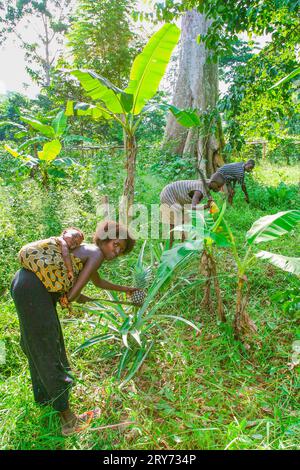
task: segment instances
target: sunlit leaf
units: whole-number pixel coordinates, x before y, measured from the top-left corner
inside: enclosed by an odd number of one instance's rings
[[[73,116],[74,114],[73,107],[74,109],[74,101],[70,100],[68,100],[67,103],[66,107],[65,114],[68,118],[68,116]]]
[[[38,152],[39,159],[42,160],[49,162],[53,161],[57,156],[60,152],[62,147],[60,141],[56,139],[55,140],[45,143],[42,150]]]
[[[4,147],[5,150],[10,153],[13,157],[20,158],[21,156],[19,152],[15,149],[11,148],[8,144],[5,144]]]
[[[300,220],[300,210],[288,210],[290,211],[279,212],[275,214],[262,217],[256,221],[246,235],[247,242],[250,244],[255,243],[265,242],[269,241],[274,240],[287,233],[291,231],[297,224]]]
[[[115,86],[108,80],[91,70],[74,70],[70,73],[78,79],[88,95],[94,100],[99,100],[103,102],[106,106],[108,110],[114,113],[122,113],[123,109],[120,103],[120,94],[124,92]]]
[[[54,129],[50,126],[42,123],[36,119],[24,116],[20,116],[20,120],[21,119],[34,129],[40,132],[44,135],[49,138],[51,138],[55,137],[55,133]]]
[[[165,105],[165,108],[169,110],[174,116],[179,124],[187,128],[196,127],[200,126],[201,122],[199,114],[196,112],[197,111],[180,109],[172,105]]]
[[[22,125],[18,123],[15,123],[11,121],[1,121],[0,124],[0,128],[3,127],[12,126],[10,127],[15,127],[22,130],[22,131],[26,131],[26,128]]]
[[[261,251],[254,255],[256,256],[256,257],[261,259],[266,260],[273,265],[283,270],[296,275],[300,276],[300,258],[293,257],[289,257],[269,252],[265,251]]]
[[[134,101],[133,110],[134,114],[139,114],[145,105],[154,95],[157,91],[160,82],[164,74],[172,52],[178,41],[180,33],[179,28],[174,24],[166,24],[152,36],[143,50],[135,59],[132,66],[130,76],[130,81],[126,93],[134,95]]]
[[[28,131],[19,131],[15,133],[14,136],[15,139],[20,139],[28,135]]]
[[[52,126],[55,132],[55,135],[58,137],[62,135],[65,132],[67,124],[67,117],[64,111],[63,110],[59,112],[53,120],[52,122]]]

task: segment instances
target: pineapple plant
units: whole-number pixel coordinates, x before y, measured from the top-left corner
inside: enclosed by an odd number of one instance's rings
[[[150,266],[145,266],[142,261],[145,243],[140,252],[138,261],[132,268],[134,285],[143,293],[136,299],[133,295],[133,299],[144,304],[139,307],[128,306],[128,302],[122,302],[114,291],[107,291],[109,299],[97,299],[91,306],[81,307],[89,313],[100,314],[101,320],[95,328],[99,328],[97,334],[83,342],[74,352],[78,352],[84,349],[106,341],[113,342],[114,346],[106,353],[111,357],[120,357],[118,368],[116,374],[118,380],[122,380],[119,386],[121,388],[132,379],[141,367],[154,347],[157,333],[153,333],[153,327],[162,323],[180,321],[200,332],[199,328],[190,321],[182,317],[174,315],[167,315],[162,312],[158,312],[165,302],[166,294],[156,300],[156,295],[163,289],[170,280],[174,271],[185,265],[193,252],[190,248],[184,251],[182,243],[171,250],[164,250],[160,243],[157,247],[152,241],[150,245],[150,251],[151,257]]]
[[[139,289],[135,291],[130,295],[130,301],[135,305],[142,305],[146,297],[146,289],[150,282],[152,276],[151,266],[146,267],[143,266],[139,267],[135,267],[133,276],[134,282],[134,286]]]
[[[143,261],[144,250],[146,242],[144,242],[140,252],[138,260],[133,270],[133,285],[138,289],[130,294],[130,301],[135,305],[139,306],[143,304],[146,297],[146,290],[149,285],[152,278],[152,266],[144,266]]]

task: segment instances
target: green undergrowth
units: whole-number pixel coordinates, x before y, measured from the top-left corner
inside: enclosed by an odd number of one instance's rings
[[[90,242],[98,219],[97,206],[100,197],[106,193],[115,201],[120,191],[120,177],[113,172],[108,184],[104,183],[99,169],[98,179],[92,183],[88,170],[57,185],[46,194],[33,180],[16,181],[12,184],[2,181],[0,188],[0,288],[1,292],[0,339],[5,343],[6,361],[1,366],[0,395],[0,449],[296,449],[299,445],[299,371],[292,363],[292,343],[300,338],[300,330],[296,314],[286,314],[272,298],[278,291],[284,291],[290,283],[290,275],[265,264],[258,262],[248,275],[251,287],[248,312],[258,326],[256,345],[248,351],[233,338],[232,325],[235,297],[235,265],[228,249],[218,250],[217,257],[221,288],[228,322],[224,326],[200,307],[203,290],[201,282],[191,287],[190,283],[199,279],[197,258],[175,276],[160,312],[167,314],[180,314],[200,327],[200,333],[179,322],[167,322],[164,328],[153,330],[155,345],[138,374],[120,390],[115,376],[119,358],[112,357],[113,345],[106,342],[74,354],[75,349],[86,339],[101,331],[98,317],[90,314],[77,305],[73,315],[59,311],[67,349],[76,381],[70,402],[77,413],[99,406],[103,413],[93,428],[126,423],[119,427],[85,431],[80,435],[63,438],[60,433],[58,416],[50,407],[40,408],[33,402],[27,363],[19,345],[19,333],[17,316],[9,294],[10,281],[18,267],[16,253],[24,243],[58,233],[68,225],[80,226],[86,234],[86,240]],[[234,206],[228,209],[226,216],[243,251],[244,234],[258,217],[299,206],[296,167],[278,167],[265,164],[257,168],[249,184],[250,206],[244,202],[241,190],[237,190]],[[155,174],[156,169],[147,166],[147,154],[140,158],[136,190],[136,201],[144,203],[158,203],[161,188],[173,179],[190,177],[188,173],[159,172],[159,178]],[[131,268],[137,257],[138,247],[129,255],[103,267],[100,274],[116,283],[131,284]],[[272,251],[298,257],[299,234],[294,232],[272,244]],[[86,292],[97,293],[89,285]],[[96,166],[97,160],[86,164]],[[159,168],[159,151],[156,156]]]

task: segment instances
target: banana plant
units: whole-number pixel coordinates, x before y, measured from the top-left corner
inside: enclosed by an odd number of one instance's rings
[[[4,145],[4,149],[8,152],[14,157],[19,159],[26,166],[33,170],[38,168],[42,178],[42,182],[43,186],[47,187],[49,183],[49,176],[48,172],[50,164],[54,161],[59,154],[61,150],[61,142],[57,139],[55,139],[45,143],[41,151],[37,151],[37,157],[27,154],[23,152],[21,153],[16,150],[12,148],[7,144]]]
[[[147,105],[156,92],[167,67],[171,54],[179,39],[180,29],[174,24],[166,24],[152,36],[143,50],[135,59],[131,69],[128,86],[125,90],[121,90],[107,79],[93,71],[76,69],[67,71],[79,81],[88,96],[95,103],[76,103],[69,101],[66,108],[66,115],[89,116],[93,119],[98,119],[102,118],[116,121],[123,128],[124,142],[125,163],[127,174],[123,192],[125,213],[129,215],[129,207],[133,204],[134,198],[135,169],[137,152],[136,131],[144,116],[151,111],[152,107]]]
[[[285,271],[300,277],[300,258],[286,256],[262,250],[255,253],[253,251],[255,246],[260,243],[273,241],[293,230],[300,220],[300,210],[290,210],[271,215],[264,216],[257,220],[246,234],[246,243],[247,249],[244,257],[239,256],[238,247],[230,227],[224,216],[226,208],[226,202],[219,208],[220,202],[212,204],[209,212],[199,213],[193,211],[191,224],[175,228],[181,229],[188,233],[192,238],[199,234],[199,218],[203,220],[203,227],[200,227],[203,233],[203,245],[198,247],[201,253],[212,258],[212,262],[210,262],[212,269],[208,276],[217,279],[217,275],[213,253],[214,253],[214,247],[230,247],[237,266],[237,281],[236,300],[234,324],[235,337],[240,339],[246,344],[246,340],[251,338],[252,334],[257,331],[257,327],[247,313],[247,307],[249,291],[248,280],[246,274],[250,267],[259,259],[264,260]],[[218,314],[221,321],[225,321],[224,310],[220,308],[222,299],[218,284],[214,287],[218,298]],[[190,244],[196,243],[193,240],[188,242]]]
[[[19,130],[14,135],[15,139],[27,138],[18,147],[18,151],[25,151],[32,147],[36,147],[38,144],[50,141],[56,139],[61,139],[67,128],[67,118],[63,110],[58,112],[52,121],[51,125],[45,123],[44,121],[50,117],[46,116],[43,120],[38,116],[21,115],[20,118],[25,124],[23,125],[9,121],[4,121],[0,122],[0,126],[3,127],[8,126],[15,127]],[[37,149],[35,152],[35,156],[37,156]]]
[[[223,223],[223,219],[226,209],[226,202],[216,195],[215,199],[219,199],[220,209],[216,202],[212,202],[209,208],[202,210],[190,211],[191,220],[190,224],[185,224],[177,227],[173,230],[185,231],[189,240],[182,245],[186,246],[189,245],[195,247],[194,255],[200,256],[200,271],[205,278],[204,287],[204,293],[201,305],[212,314],[214,310],[211,294],[212,284],[214,285],[215,294],[217,305],[217,315],[220,322],[225,322],[226,320],[221,291],[218,278],[217,265],[215,255],[216,248],[222,248],[230,246],[231,242],[227,234]]]
[[[211,314],[213,313],[213,303],[211,293],[212,284],[214,285],[215,295],[217,303],[217,313],[219,321],[226,322],[226,318],[218,276],[216,259],[215,255],[216,247],[221,248],[230,246],[230,242],[224,232],[223,219],[226,209],[226,201],[222,203],[221,211],[216,203],[217,202],[212,202],[208,211],[203,214],[205,214],[204,239],[203,248],[200,263],[200,270],[204,275],[206,279],[204,287],[204,295],[202,301],[202,306],[208,309]]]
[[[280,254],[272,253],[265,251],[253,252],[255,246],[261,243],[269,242],[277,239],[293,230],[300,221],[300,210],[289,210],[262,217],[257,220],[246,234],[246,243],[247,249],[244,257],[240,257],[238,253],[238,248],[229,225],[224,218],[223,223],[231,242],[231,247],[234,258],[236,262],[238,273],[236,306],[235,311],[234,326],[235,336],[243,341],[251,337],[252,334],[257,331],[257,327],[250,318],[247,312],[247,307],[249,291],[248,280],[246,274],[251,265],[258,259],[264,260],[283,270],[298,276],[300,275],[300,258],[287,257]]]
[[[26,166],[32,169],[38,169],[41,175],[43,185],[47,187],[49,180],[49,174],[48,172],[50,165],[58,166],[65,165],[69,165],[74,163],[70,158],[63,158],[57,159],[62,149],[62,144],[70,137],[67,133],[68,129],[67,124],[67,117],[62,109],[55,116],[50,125],[46,124],[36,117],[21,115],[20,118],[24,123],[23,125],[9,121],[4,121],[0,122],[0,126],[10,126],[18,129],[14,136],[17,139],[26,138],[16,149],[7,144],[4,145],[4,149],[14,157],[19,159]],[[32,151],[33,155],[29,154],[28,151]]]

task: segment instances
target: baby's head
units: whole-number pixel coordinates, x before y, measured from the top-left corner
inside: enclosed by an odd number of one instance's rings
[[[84,239],[84,235],[82,231],[80,229],[73,227],[69,227],[63,231],[61,235],[67,244],[69,248],[69,249],[73,249],[77,247],[82,243]]]

